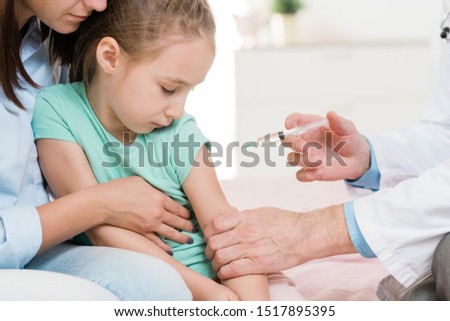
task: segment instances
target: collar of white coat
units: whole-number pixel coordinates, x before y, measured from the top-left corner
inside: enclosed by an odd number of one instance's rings
[[[450,0],[443,0],[443,9],[445,11],[443,11],[445,15],[450,9]]]

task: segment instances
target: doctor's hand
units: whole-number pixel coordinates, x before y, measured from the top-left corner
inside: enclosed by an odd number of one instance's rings
[[[317,180],[328,181],[344,179],[355,180],[361,177],[370,168],[370,146],[366,138],[359,133],[352,122],[332,112],[326,114],[329,124],[328,128],[324,127],[302,134],[300,138],[295,138],[290,141],[285,141],[283,145],[291,147],[294,151],[288,155],[288,160],[291,166],[300,166],[301,168],[296,175],[298,180],[308,182]],[[296,124],[300,126],[313,121],[317,121],[324,118],[320,116],[295,113],[288,116],[285,122],[286,129],[292,129]]]
[[[340,254],[355,253],[356,251],[350,239],[345,220],[343,205],[342,204],[306,213],[297,213],[277,208],[264,208],[248,210],[234,214],[227,214],[215,217],[205,229],[204,234],[207,241],[206,256],[212,260],[212,268],[218,272],[218,278],[226,279],[249,274],[260,274],[278,272],[298,265],[314,259]]]

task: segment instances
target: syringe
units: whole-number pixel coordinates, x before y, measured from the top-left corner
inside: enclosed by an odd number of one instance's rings
[[[300,126],[296,125],[293,129],[285,131],[281,131],[270,133],[261,137],[257,138],[256,142],[259,146],[260,143],[272,141],[283,141],[291,138],[298,137],[305,133],[324,126],[326,127],[330,126],[327,119],[321,119],[323,120],[308,123]]]

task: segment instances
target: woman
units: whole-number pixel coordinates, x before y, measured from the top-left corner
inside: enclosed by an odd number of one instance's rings
[[[89,248],[60,243],[88,229],[105,224],[129,229],[146,236],[166,251],[170,250],[154,232],[184,244],[191,240],[176,229],[191,231],[194,227],[187,219],[190,215],[188,211],[137,177],[117,180],[78,192],[49,203],[39,168],[31,127],[31,117],[36,93],[41,87],[51,85],[64,78],[64,70],[49,63],[48,57],[63,63],[70,61],[77,29],[84,20],[95,11],[103,11],[106,6],[106,0],[4,0],[1,7],[0,54],[0,78],[2,90],[0,94],[0,141],[3,150],[0,159],[0,268],[5,269],[23,268],[64,273],[96,282],[120,300],[167,300],[190,299],[191,295],[181,278],[171,267],[151,257],[118,249],[95,247]],[[45,274],[50,282],[61,283],[61,277]],[[84,292],[88,292],[96,286],[84,282]],[[0,279],[10,277],[8,272],[0,271]],[[23,271],[18,274],[22,280],[28,272]],[[75,298],[72,292],[68,289],[69,298]],[[73,279],[66,278],[68,287]],[[104,298],[112,298],[109,292]],[[2,288],[5,294],[10,289]],[[159,272],[165,270],[164,277]]]

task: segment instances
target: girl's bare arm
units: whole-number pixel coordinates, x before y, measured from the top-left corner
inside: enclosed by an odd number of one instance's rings
[[[196,163],[192,168],[186,180],[182,186],[196,214],[197,218],[202,230],[209,224],[214,217],[221,214],[232,213],[236,211],[228,202],[221,188],[214,168],[207,149],[204,145],[196,158]],[[222,280],[223,284],[230,288],[239,296],[240,300],[270,300],[268,290],[267,279],[265,275],[250,275],[232,279]]]

